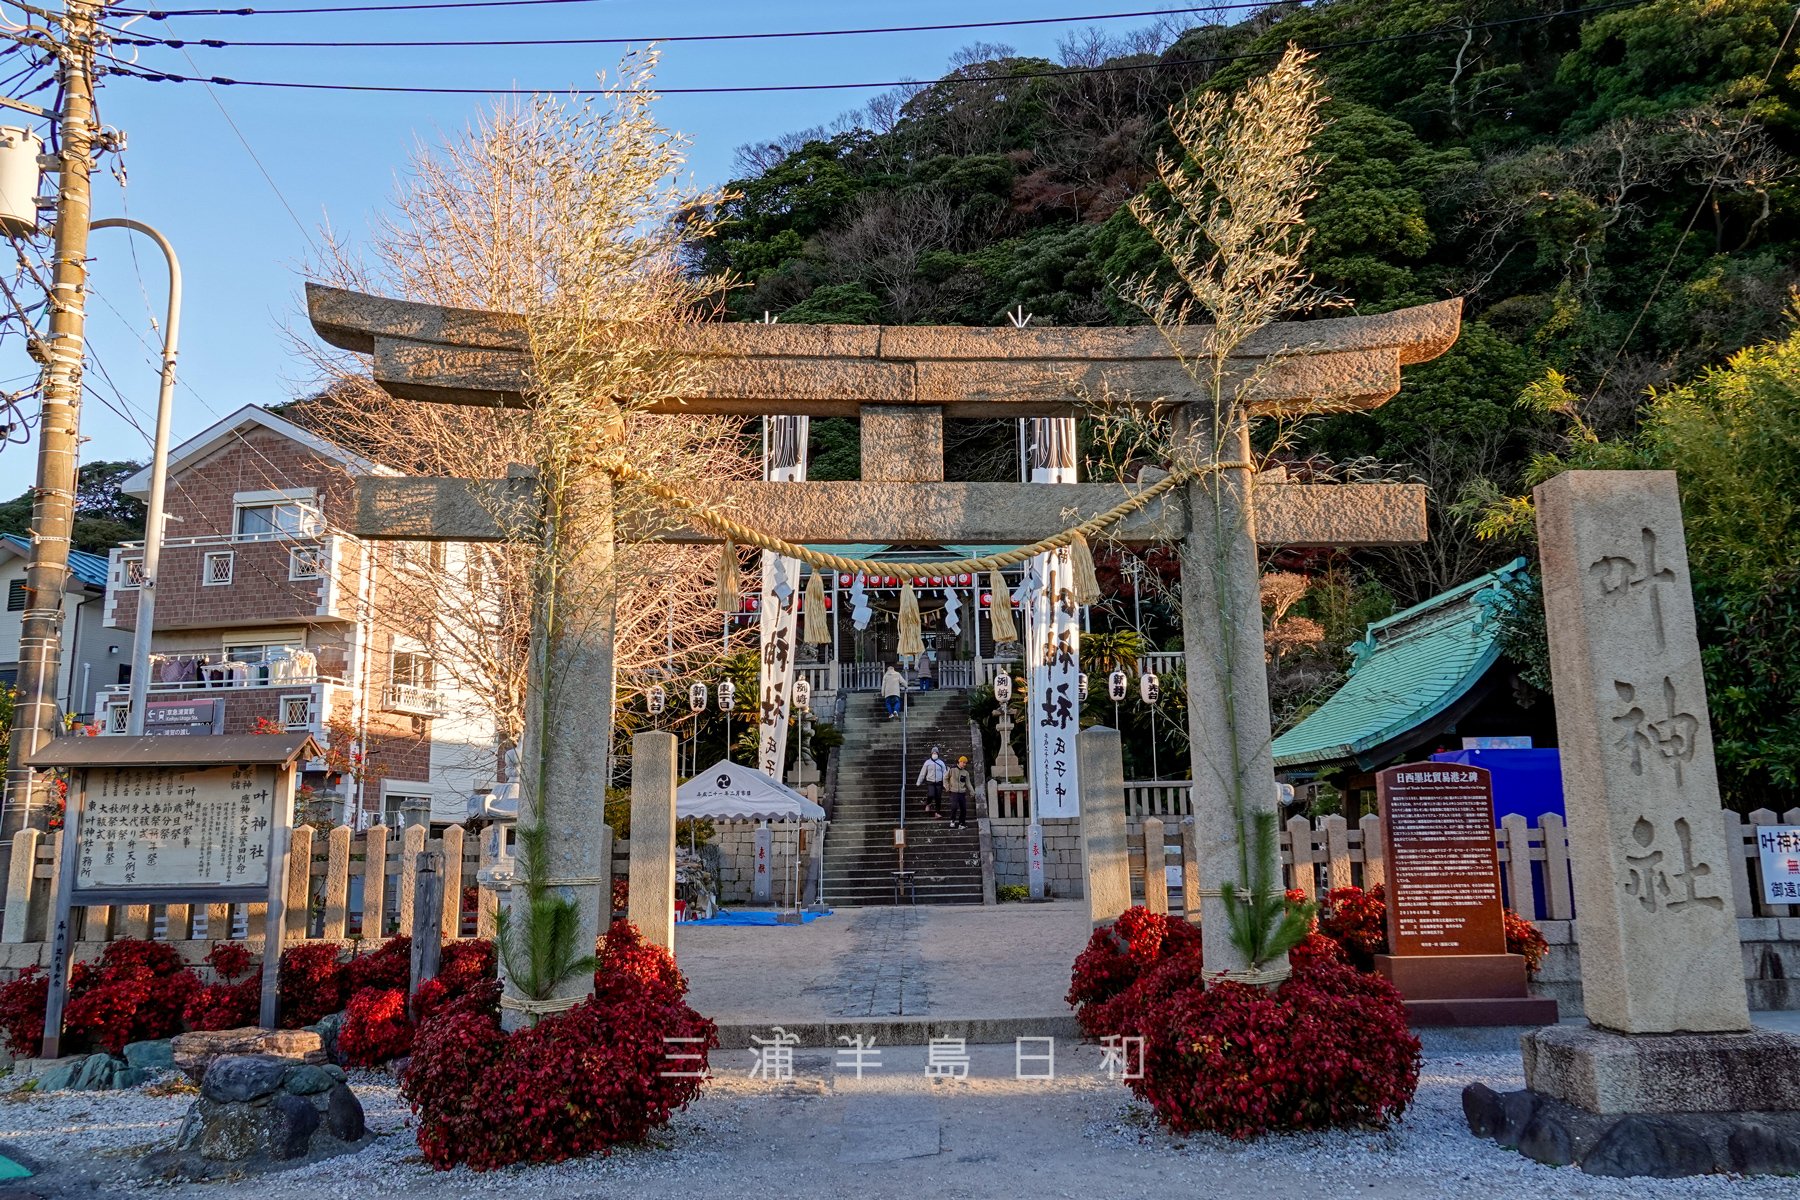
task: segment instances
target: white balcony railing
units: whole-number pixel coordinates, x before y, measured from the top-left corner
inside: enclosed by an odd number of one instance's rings
[[[442,716],[448,714],[450,707],[448,698],[442,693],[426,687],[411,685],[395,684],[387,689],[384,708],[390,711],[422,716]]]
[[[317,671],[317,657],[308,651],[292,651],[282,655],[269,655],[254,659],[236,659],[214,654],[174,655],[152,655],[147,690],[150,694],[220,689],[287,687],[299,684],[326,683],[343,685],[344,679]],[[131,684],[111,685],[109,691],[129,694]]]

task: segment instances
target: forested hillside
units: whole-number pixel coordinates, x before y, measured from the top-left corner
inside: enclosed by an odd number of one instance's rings
[[[1641,443],[1652,395],[1694,383],[1738,351],[1788,335],[1790,290],[1800,278],[1794,9],[1775,0],[1663,0],[1593,7],[1513,0],[1329,0],[1227,14],[1246,19],[1109,40],[1094,34],[1071,37],[1055,62],[980,44],[958,56],[945,80],[889,95],[833,125],[744,149],[721,236],[695,251],[699,270],[734,273],[744,284],[730,302],[738,318],[812,322],[1002,324],[1020,305],[1036,324],[1136,324],[1145,318],[1116,297],[1119,282],[1157,267],[1157,251],[1123,204],[1152,179],[1156,153],[1171,149],[1167,108],[1194,88],[1231,88],[1264,69],[1287,43],[1319,48],[1332,123],[1316,145],[1331,161],[1309,210],[1311,267],[1360,314],[1461,295],[1468,323],[1458,344],[1443,359],[1408,370],[1401,395],[1380,410],[1314,420],[1285,454],[1314,472],[1422,480],[1432,486],[1433,543],[1423,548],[1304,563],[1320,586],[1297,609],[1342,636],[1368,615],[1424,599],[1532,548],[1529,522],[1479,521],[1498,498],[1521,494],[1551,456],[1618,446],[1634,463],[1662,462]],[[953,479],[1006,478],[1016,469],[1011,428],[952,421],[947,467]],[[815,421],[813,477],[849,477],[858,469],[851,422]],[[1794,583],[1764,580],[1759,594],[1792,603]]]

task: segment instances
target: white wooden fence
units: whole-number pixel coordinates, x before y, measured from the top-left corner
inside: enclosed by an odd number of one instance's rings
[[[284,940],[364,938],[373,941],[412,929],[417,857],[425,851],[441,852],[444,859],[442,927],[444,938],[492,937],[496,899],[493,891],[473,891],[477,869],[486,864],[484,851],[455,824],[433,839],[421,825],[393,831],[379,825],[361,833],[342,826],[321,831],[302,826],[292,832]],[[102,942],[122,938],[153,938],[172,941],[211,941],[264,935],[264,904],[85,906],[70,910],[77,942]],[[27,829],[15,835],[0,944],[42,943],[45,938],[61,850],[62,834]],[[7,953],[8,965],[21,955]]]
[[[1299,889],[1308,899],[1321,899],[1332,889],[1353,886],[1367,888],[1386,879],[1379,818],[1371,813],[1352,826],[1341,816],[1290,819],[1278,835],[1285,888]],[[1575,919],[1571,859],[1564,820],[1556,814],[1545,814],[1535,826],[1520,814],[1503,816],[1495,834],[1503,894],[1508,907],[1534,921],[1566,921]],[[1738,918],[1800,916],[1800,905],[1766,904],[1755,832],[1759,826],[1800,823],[1799,807],[1780,815],[1765,809],[1752,812],[1747,820],[1729,809],[1721,813],[1727,851],[1726,873],[1730,884],[1716,883],[1723,895],[1727,886]],[[1162,820],[1165,867],[1183,864],[1180,817]],[[1146,860],[1143,832],[1131,834],[1133,879],[1143,880]]]

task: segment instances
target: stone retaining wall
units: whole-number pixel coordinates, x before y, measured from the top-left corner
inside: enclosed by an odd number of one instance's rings
[[[720,904],[727,906],[752,903],[755,869],[755,824],[746,822],[716,823],[712,842],[720,849],[721,865],[718,883]],[[793,861],[799,832],[792,826],[772,825],[771,872],[771,897],[778,904],[790,903],[793,886]],[[802,862],[801,881],[805,882],[805,864]]]
[[[1757,917],[1737,919],[1749,1006],[1753,1010],[1800,1010],[1800,918]],[[1535,923],[1549,944],[1549,952],[1539,972],[1531,979],[1532,994],[1557,999],[1562,1017],[1584,1016],[1577,921],[1540,920]]]
[[[1051,818],[1043,820],[1045,885],[1048,895],[1060,899],[1083,899],[1085,894],[1079,818]],[[999,818],[989,820],[993,846],[995,886],[1028,886],[1028,820],[1023,818]]]

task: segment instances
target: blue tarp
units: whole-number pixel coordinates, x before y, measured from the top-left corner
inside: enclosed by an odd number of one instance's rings
[[[777,926],[777,912],[769,910],[739,911],[735,912],[721,910],[714,918],[681,922],[687,925],[720,926]],[[830,915],[830,909],[823,912],[803,911],[801,915],[803,923],[810,922],[824,915]]]
[[[1536,826],[1544,813],[1552,812],[1565,817],[1559,752],[1553,749],[1473,749],[1442,752],[1432,755],[1433,761],[1450,762],[1486,768],[1491,774],[1496,824],[1506,815],[1517,812]]]

